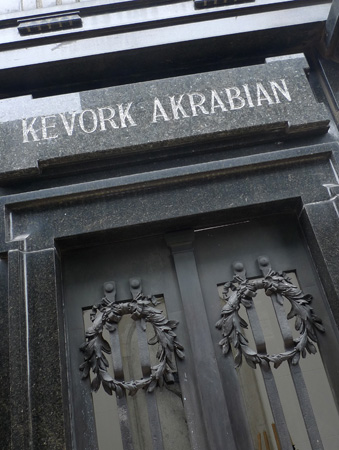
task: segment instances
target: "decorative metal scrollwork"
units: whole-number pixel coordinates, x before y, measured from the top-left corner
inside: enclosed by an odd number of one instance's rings
[[[257,289],[255,282],[252,282],[237,275],[235,275],[232,281],[225,283],[223,287],[222,297],[226,302],[221,312],[221,319],[216,323],[216,327],[222,331],[223,339],[218,343],[222,348],[223,355],[229,354],[232,343],[236,351],[235,358],[236,368],[242,364],[242,356],[244,356],[247,362],[251,367],[256,368],[256,364],[268,365],[269,359],[269,355],[260,355],[249,347],[247,339],[242,332],[242,328],[248,328],[248,324],[239,314],[241,304],[246,308],[251,308]]]
[[[216,327],[222,331],[222,338],[219,343],[224,354],[228,354],[232,344],[236,350],[235,357],[236,368],[241,365],[243,356],[248,364],[255,369],[258,363],[264,368],[268,366],[269,362],[273,362],[276,369],[285,360],[290,361],[292,365],[298,364],[301,354],[304,359],[307,352],[314,355],[317,351],[313,342],[317,342],[316,331],[325,332],[321,319],[314,314],[311,305],[312,296],[304,293],[292,283],[290,278],[284,273],[276,272],[268,267],[264,274],[264,278],[260,280],[248,280],[240,267],[241,275],[236,273],[232,281],[228,282],[223,286],[222,297],[226,302],[221,312],[221,319],[216,323]],[[299,337],[293,340],[293,348],[275,355],[259,354],[250,347],[247,339],[243,333],[243,328],[248,328],[248,324],[239,314],[241,305],[248,309],[253,307],[253,301],[258,289],[264,289],[266,296],[274,296],[274,300],[282,306],[285,298],[291,305],[291,310],[287,315],[287,319],[295,318],[295,328],[299,333]]]
[[[91,382],[92,391],[98,391],[101,385],[110,396],[114,390],[119,398],[127,391],[131,396],[135,395],[139,389],[144,389],[151,393],[158,386],[162,387],[164,383],[174,383],[173,373],[176,369],[172,359],[173,352],[182,360],[184,356],[183,347],[177,340],[174,331],[178,324],[176,320],[169,320],[155,307],[158,303],[154,296],[145,296],[139,287],[138,280],[134,279],[131,283],[132,301],[115,303],[105,296],[100,303],[92,308],[91,317],[92,325],[86,330],[86,340],[80,348],[84,355],[85,361],[80,366],[83,380],[88,378],[91,370],[95,375]],[[151,368],[151,373],[149,377],[137,380],[125,381],[116,380],[107,371],[109,364],[105,354],[111,354],[111,348],[108,342],[103,338],[103,329],[107,330],[111,333],[116,331],[116,327],[123,315],[130,315],[133,320],[140,321],[143,330],[146,331],[146,322],[150,323],[153,327],[155,334],[147,343],[151,345],[159,344],[156,356],[159,363]]]

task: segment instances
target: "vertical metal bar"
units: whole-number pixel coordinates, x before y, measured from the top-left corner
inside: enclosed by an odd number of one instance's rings
[[[294,385],[303,417],[310,442],[312,450],[322,450],[324,449],[310,400],[304,378],[299,363],[295,365],[288,361],[291,374]],[[293,338],[283,305],[280,303],[282,303],[280,294],[271,294],[271,298],[280,329],[284,342],[285,349],[286,351],[294,349]],[[264,276],[268,274],[271,269],[269,261],[267,257],[260,257],[258,260],[259,266]]]
[[[153,450],[164,450],[162,432],[159,414],[157,404],[156,396],[154,392],[152,393],[146,393],[146,400],[149,418],[150,428],[153,446]],[[147,336],[141,325],[140,320],[136,324],[137,330],[139,351],[143,377],[148,378],[151,373],[151,364],[148,345]]]
[[[164,450],[162,431],[155,393],[148,393],[146,396],[146,402],[148,410],[150,429],[153,447],[153,450]],[[151,364],[149,350],[148,346],[147,335],[140,321],[137,321],[136,324],[138,340],[139,355],[143,378],[148,378],[151,374]],[[142,291],[141,278],[132,278],[130,281],[130,289],[134,299],[138,297]]]
[[[132,435],[130,427],[128,408],[126,394],[121,397],[116,397],[122,440],[124,450],[133,450],[133,446]],[[114,374],[115,379],[119,380],[123,380],[123,366],[121,354],[120,340],[118,330],[114,332],[110,332],[110,342],[112,353],[112,358]]]
[[[116,398],[122,441],[124,450],[133,450],[133,445],[132,434],[130,424],[128,408],[126,395]],[[124,380],[123,365],[121,353],[120,339],[118,330],[109,333],[112,353],[112,359],[114,375],[115,380]],[[114,281],[109,281],[104,284],[104,290],[106,298],[110,301],[115,302],[116,298],[116,290]]]
[[[299,363],[294,366],[289,359],[288,363],[298,399],[311,445],[313,450],[323,450],[323,447],[320,435],[312,407],[304,379]],[[291,337],[291,330],[287,331],[287,327],[289,327],[284,308],[279,303],[277,297],[279,296],[274,294],[271,297],[284,341],[284,343],[286,338],[287,342]],[[288,348],[286,345],[286,351]]]
[[[291,444],[290,437],[279,395],[273,374],[271,368],[265,369],[261,366],[260,367],[272,413],[277,429],[282,450],[291,450]],[[257,338],[259,343],[262,336],[263,339],[263,334],[257,314],[254,308],[250,308],[247,312],[254,339],[259,353],[260,345],[257,345]]]
[[[273,374],[270,367],[264,368],[260,365],[261,371],[272,413],[276,426],[279,437],[281,448],[283,450],[291,450],[291,441],[279,395]],[[247,308],[247,313],[254,340],[256,345],[257,351],[260,354],[266,355],[267,353],[266,345],[264,336],[256,310],[254,304],[251,308]],[[246,275],[244,265],[240,262],[235,262],[233,266],[235,273],[245,279]]]

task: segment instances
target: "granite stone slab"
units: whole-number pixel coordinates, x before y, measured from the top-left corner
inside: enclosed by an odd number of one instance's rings
[[[253,138],[253,142],[269,139],[273,134],[282,138],[327,132],[328,126],[328,114],[324,105],[317,103],[305,74],[307,63],[303,56],[297,55],[293,58],[268,60],[265,64],[126,85],[40,99],[34,99],[28,96],[0,101],[0,179],[39,173],[43,168],[55,165],[69,167],[70,162],[75,165],[82,162],[146,151],[163,152],[192,142],[199,143],[215,141],[236,141],[245,137]]]

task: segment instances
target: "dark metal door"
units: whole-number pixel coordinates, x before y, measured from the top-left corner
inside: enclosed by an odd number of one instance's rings
[[[321,291],[313,264],[309,257],[296,220],[290,217],[281,216],[195,232],[194,253],[216,355],[226,393],[228,388],[229,359],[236,367],[242,352],[243,367],[237,370],[245,398],[248,420],[253,422],[260,413],[260,405],[252,401],[259,398],[245,392],[252,389],[245,384],[256,382],[252,374],[261,370],[262,384],[268,398],[268,403],[273,415],[268,427],[273,429],[261,432],[251,432],[255,448],[291,449],[293,444],[299,439],[300,444],[292,448],[315,449],[335,449],[337,445],[338,414],[332,396],[333,389],[338,394],[336,375],[339,366],[333,357],[338,342],[336,330],[326,302]],[[244,295],[244,304],[237,315],[224,308],[225,328],[239,316],[247,321],[253,335],[253,348],[246,341],[234,349],[234,359],[230,350],[225,357],[221,330],[215,327],[217,317],[221,318],[220,305],[216,300],[216,285],[221,295],[223,283],[232,281],[235,275],[247,279],[249,283],[241,285],[237,282],[231,287],[227,284],[226,289],[229,305],[232,300],[232,287],[241,296],[241,290],[255,285],[263,287],[262,279],[266,274],[266,294],[260,299],[260,290]],[[277,354],[268,356],[265,365],[265,357],[269,352],[266,345],[263,330],[267,325],[267,311],[270,306],[273,312],[269,320],[277,322],[274,339],[280,341],[280,349]],[[325,386],[326,374],[321,362],[313,363],[314,342],[312,338],[317,341],[327,373],[331,378],[331,388]],[[237,404],[232,404],[230,413],[233,429],[236,425],[238,411]],[[240,326],[234,326],[233,331],[240,334],[245,330]],[[280,379],[291,377],[290,386]],[[255,306],[258,301],[264,302],[261,310]],[[250,365],[256,366],[256,371],[245,363],[248,358]],[[294,407],[289,409],[287,404],[293,402]],[[226,328],[224,335],[232,336]],[[292,320],[287,321],[289,310]],[[270,331],[274,324],[269,322]],[[301,409],[297,415],[294,409]],[[273,437],[269,443],[269,433]],[[265,316],[258,318],[259,313]],[[306,356],[305,362],[301,356]]]
[[[84,311],[101,300],[104,292],[103,286],[109,281],[115,281],[117,303],[131,300],[131,279],[141,279],[143,293],[164,299],[168,319],[178,322],[175,334],[185,350],[185,359],[177,361],[181,393],[189,439],[184,438],[179,446],[163,435],[177,432],[175,425],[165,432],[155,395],[162,396],[162,392],[146,394],[143,414],[148,417],[150,439],[144,450],[171,450],[175,445],[184,450],[191,448],[198,450],[244,449],[292,448],[291,437],[280,408],[279,394],[274,386],[273,376],[268,372],[263,371],[266,389],[274,412],[276,439],[254,433],[251,421],[257,405],[248,404],[244,390],[244,375],[238,373],[231,351],[225,357],[219,344],[222,338],[220,330],[215,327],[224,303],[220,299],[221,286],[234,277],[234,261],[240,262],[246,270],[246,278],[254,280],[264,277],[257,258],[264,256],[268,258],[273,270],[295,273],[302,290],[314,297],[313,306],[324,325],[325,333],[319,333],[319,345],[328,376],[334,378],[339,368],[331,356],[337,345],[337,338],[327,304],[324,300],[316,280],[316,274],[298,230],[297,223],[292,217],[281,217],[254,221],[228,226],[168,234],[164,236],[142,238],[85,249],[63,255],[64,295],[70,387],[70,402],[72,406],[72,424],[73,448],[79,450],[100,450],[96,434],[99,419],[94,417],[92,398],[88,382],[81,381],[79,371],[82,358],[79,348],[84,340]],[[301,391],[301,404],[312,449],[331,448],[321,445],[307,398],[307,390],[298,371],[294,377],[297,396]],[[126,412],[129,406],[123,395],[117,402],[123,450],[142,448],[143,443],[135,444]],[[142,359],[146,343],[140,346],[138,358]],[[143,367],[142,377],[146,377],[149,369]],[[142,331],[138,330],[138,341],[143,340]],[[111,345],[114,359],[114,341]],[[116,448],[112,437],[112,450]],[[334,390],[338,387],[332,384]]]

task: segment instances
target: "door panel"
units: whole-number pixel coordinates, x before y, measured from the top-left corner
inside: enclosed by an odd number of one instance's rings
[[[69,354],[69,364],[71,391],[70,401],[73,406],[73,448],[79,450],[93,450],[97,448],[97,439],[95,435],[95,422],[89,383],[80,380],[79,367],[83,360],[83,355],[78,351],[85,338],[85,332],[83,320],[83,310],[99,303],[103,295],[103,284],[110,280],[115,280],[117,292],[117,301],[125,301],[131,298],[129,279],[133,277],[141,278],[144,295],[152,294],[164,298],[168,317],[179,322],[176,332],[178,339],[185,349],[185,361],[177,361],[181,390],[181,394],[184,404],[187,426],[176,427],[176,433],[170,431],[174,424],[168,422],[162,424],[163,445],[157,439],[153,439],[153,450],[163,449],[168,450],[174,446],[186,450],[187,445],[197,449],[205,450],[209,448],[206,439],[206,432],[202,417],[201,406],[196,391],[196,375],[193,364],[194,358],[191,352],[180,295],[171,256],[164,239],[159,236],[81,250],[63,257],[64,302]],[[166,391],[148,395],[159,397],[158,409],[160,416],[164,417],[164,398],[176,396],[175,392]],[[141,427],[139,441],[148,443],[143,445],[145,450],[151,450],[149,441],[141,436],[150,432]],[[190,444],[184,434],[189,426]],[[146,396],[144,392],[137,392],[136,397]],[[134,448],[138,450],[139,444],[134,440]],[[173,441],[174,436],[178,439],[176,445]],[[169,402],[173,405],[174,400],[170,398]],[[154,436],[154,430],[150,429],[151,435]],[[114,440],[112,440],[112,449],[114,449]],[[160,302],[159,309],[164,309]],[[139,398],[135,403],[140,404]],[[137,404],[134,409],[139,409]]]
[[[229,359],[235,364],[231,355],[224,357],[218,344],[221,338],[220,330],[215,328],[215,324],[220,316],[221,300],[217,301],[217,287],[232,279],[234,274],[232,263],[239,260],[245,265],[247,278],[254,279],[263,278],[259,267],[258,258],[263,255],[268,256],[273,270],[291,272],[305,293],[313,294],[312,304],[316,314],[321,317],[325,328],[325,334],[318,333],[319,345],[327,371],[332,375],[332,387],[337,388],[335,373],[338,369],[337,361],[333,361],[333,351],[338,344],[337,335],[328,308],[316,279],[316,275],[299,231],[297,222],[290,217],[280,217],[254,221],[206,230],[195,233],[195,255],[208,317],[220,371],[225,374],[229,371]],[[327,383],[324,369],[320,358],[316,359],[313,355],[307,355],[306,361],[300,361],[308,378],[307,388],[312,387],[312,378],[317,379],[318,383],[313,382],[313,406],[323,441],[323,446],[308,442],[306,431],[295,437],[294,441],[298,444],[300,438],[300,445],[295,447],[305,449],[324,448],[331,450],[337,449],[339,419],[330,387]],[[288,376],[288,363],[286,362],[277,369],[272,370],[287,417],[288,432],[291,436],[291,429],[303,427],[302,414],[297,415],[292,408],[288,409],[286,403],[295,402],[295,409],[298,409],[296,392],[293,387],[292,379],[285,385],[278,380]],[[244,392],[248,415],[251,425],[260,415],[259,399],[256,392]],[[283,342],[280,335],[278,326],[274,324],[275,314],[267,315],[270,299],[259,292],[253,301],[267,302],[261,308],[261,313],[268,316],[270,329],[275,325],[275,336],[280,343],[280,352],[284,351]],[[245,380],[249,383],[257,383],[256,379],[261,378],[260,372],[253,375],[254,369],[242,367],[239,376],[239,382],[244,388]],[[261,430],[257,429],[253,436],[254,443],[258,446],[257,437]],[[248,322],[244,307],[240,315]],[[302,388],[302,383],[296,386],[297,394]],[[231,415],[232,419],[236,428],[236,415]],[[278,448],[272,438],[271,448]],[[223,376],[223,382],[228,383],[227,377]],[[272,434],[271,423],[267,432]],[[294,319],[290,325],[294,329]],[[262,436],[262,448],[264,448],[264,440]]]
[[[339,366],[333,357],[338,341],[331,314],[317,282],[317,278],[295,219],[284,215],[187,233],[172,233],[169,237],[157,236],[112,243],[108,245],[77,250],[63,255],[64,305],[67,334],[67,344],[70,387],[70,401],[72,406],[73,450],[115,450],[114,441],[98,446],[92,399],[88,382],[81,381],[79,371],[82,358],[79,348],[85,338],[83,311],[98,303],[103,295],[103,284],[111,279],[116,282],[117,302],[131,300],[129,278],[136,277],[141,278],[144,295],[163,296],[168,318],[180,322],[175,331],[185,350],[185,359],[177,362],[184,416],[177,414],[178,419],[187,423],[189,440],[184,435],[187,426],[177,426],[172,418],[166,422],[166,408],[171,402],[171,392],[148,394],[138,392],[138,405],[118,399],[118,409],[123,404],[131,411],[138,410],[147,415],[147,395],[156,397],[161,432],[163,439],[161,443],[154,437],[153,420],[148,408],[149,431],[144,430],[147,424],[140,426],[149,437],[136,439],[128,444],[122,427],[122,444],[124,449],[143,450],[170,450],[176,447],[181,449],[208,450],[265,448],[267,441],[273,450],[276,441],[274,433],[259,429],[260,413],[263,417],[268,406],[259,407],[257,402],[266,403],[261,397],[263,389],[250,368],[235,369],[232,355],[223,356],[219,343],[222,334],[215,326],[224,303],[219,297],[220,286],[233,278],[232,262],[241,261],[246,268],[247,278],[256,279],[263,278],[257,260],[259,256],[267,255],[274,270],[295,273],[301,288],[314,296],[312,305],[317,315],[321,317],[326,331],[319,338],[319,345],[327,374],[335,381]],[[331,418],[326,421],[328,442],[337,439],[335,430],[339,428]],[[290,450],[289,435],[287,441],[281,448]],[[137,419],[132,428],[136,429],[143,422]],[[338,383],[332,382],[331,388],[336,392]],[[130,328],[136,324],[126,317]],[[180,428],[178,441],[172,440]],[[329,443],[324,447],[333,450]],[[110,441],[109,433],[104,439]]]

